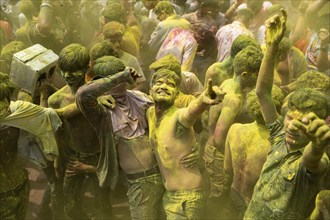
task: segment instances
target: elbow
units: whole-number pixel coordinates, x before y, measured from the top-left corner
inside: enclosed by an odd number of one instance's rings
[[[38,21],[37,28],[39,32],[43,35],[47,36],[48,35],[51,33],[52,27],[51,23],[50,23],[46,21]]]

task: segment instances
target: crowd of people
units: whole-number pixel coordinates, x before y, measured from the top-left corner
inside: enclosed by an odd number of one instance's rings
[[[330,219],[330,52],[329,48],[330,4],[328,0],[86,0],[1,0],[0,5],[0,139],[0,219],[25,219],[29,198],[29,181],[25,161],[30,160],[38,166],[47,177],[48,184],[39,213],[38,219],[114,219],[110,197],[120,183],[127,186],[127,197],[131,219]],[[37,44],[58,54],[56,67],[36,78],[31,92],[12,79],[29,73],[17,72],[13,56]],[[87,212],[82,204],[86,181],[92,186],[93,208]]]

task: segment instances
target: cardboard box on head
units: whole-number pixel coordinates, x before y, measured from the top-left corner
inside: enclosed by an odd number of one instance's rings
[[[59,56],[52,51],[44,47],[39,44],[37,44],[14,54],[12,59],[10,77],[13,82],[17,85],[24,90],[29,92],[33,97],[38,80],[42,78],[47,79],[51,78],[55,71],[56,66]]]

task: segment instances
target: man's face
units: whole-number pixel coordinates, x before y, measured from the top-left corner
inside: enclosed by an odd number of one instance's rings
[[[290,146],[290,148],[298,149],[306,146],[309,142],[307,138],[302,131],[297,128],[294,124],[294,123],[298,121],[301,122],[302,119],[305,114],[297,110],[288,110],[288,111],[285,117],[284,122],[285,139],[286,143]]]
[[[0,100],[0,121],[6,117],[8,114],[9,116],[10,111],[9,106],[9,102],[7,98],[3,98],[5,99]]]
[[[123,36],[121,33],[116,33],[112,35],[107,38],[113,45],[115,49],[120,51],[121,49],[122,40]]]
[[[84,84],[85,75],[84,71],[78,70],[80,71],[72,72],[62,72],[62,74],[64,77],[67,83],[70,87],[78,87]]]
[[[173,104],[176,97],[178,93],[179,92],[175,82],[173,79],[160,78],[156,80],[155,80],[151,89],[150,88],[150,93],[154,101],[157,102],[169,104]]]

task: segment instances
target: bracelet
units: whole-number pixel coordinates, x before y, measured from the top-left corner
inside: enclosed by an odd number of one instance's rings
[[[323,47],[319,47],[319,50],[324,52],[328,51],[329,46],[325,46]]]
[[[51,4],[46,2],[45,2],[40,5],[40,9],[43,7],[47,7],[51,9],[52,13],[53,12],[53,8]]]

